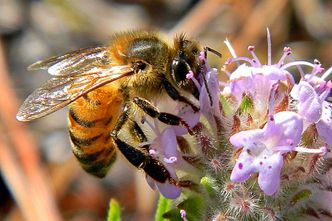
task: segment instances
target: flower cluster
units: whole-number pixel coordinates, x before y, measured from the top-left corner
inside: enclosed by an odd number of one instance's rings
[[[244,61],[250,65],[242,64],[232,74],[226,71],[229,75],[229,81],[224,88],[223,95],[229,98],[234,97],[237,111],[244,100],[251,104],[251,110],[247,113],[254,123],[244,122],[244,125],[237,125],[236,132],[229,140],[235,149],[242,148],[231,174],[230,179],[235,182],[242,182],[246,180],[254,173],[258,173],[258,184],[265,194],[272,195],[278,190],[280,183],[280,173],[283,166],[284,158],[292,152],[324,155],[327,150],[327,146],[332,144],[332,105],[326,99],[331,90],[332,82],[324,80],[332,71],[328,71],[321,77],[316,76],[324,71],[317,59],[312,63],[300,61],[285,63],[285,59],[292,53],[290,47],[285,47],[283,57],[275,64],[271,64],[271,55],[269,54],[268,64],[262,65],[254,52],[254,47],[249,45],[248,49],[252,55],[252,59],[235,56],[227,61],[227,65],[233,62]],[[322,146],[318,147],[318,143],[308,148],[301,141],[307,130],[312,124],[316,127],[318,139],[321,139]],[[298,84],[288,70],[293,66],[298,67],[301,75],[301,79]],[[300,65],[312,67],[312,72],[305,75]],[[233,50],[228,41],[226,43],[232,52]]]
[[[204,65],[200,74],[189,72],[186,77],[195,84],[199,92],[199,112],[194,112],[190,106],[177,101],[174,114],[181,118],[187,126],[166,126],[157,121],[145,120],[155,135],[150,144],[149,153],[163,162],[174,180],[189,179],[205,188],[209,194],[203,194],[208,214],[215,214],[215,220],[273,220],[294,217],[299,214],[306,214],[313,211],[317,213],[328,214],[326,210],[314,208],[310,203],[318,201],[313,197],[323,195],[318,191],[326,188],[332,184],[323,174],[330,174],[331,157],[328,157],[332,143],[332,104],[328,101],[332,86],[331,80],[327,80],[332,72],[332,68],[325,71],[319,61],[309,62],[292,60],[292,49],[286,46],[279,61],[272,63],[270,35],[268,31],[268,55],[267,64],[263,64],[256,55],[254,46],[247,47],[251,57],[238,57],[229,42],[224,41],[233,56],[225,61],[222,72],[228,75],[228,81],[220,82],[218,71],[208,65],[205,54],[202,52],[199,57]],[[170,183],[159,184],[148,177],[148,181],[152,188],[156,185],[165,198],[178,198],[183,190],[179,187]],[[184,220],[196,210],[188,206],[193,193],[185,191],[182,197],[184,201],[178,205],[177,214]],[[214,216],[206,215],[205,218]]]

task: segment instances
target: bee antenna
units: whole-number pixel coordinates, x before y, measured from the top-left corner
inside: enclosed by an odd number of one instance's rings
[[[205,54],[207,54],[207,52],[211,52],[212,53],[220,58],[222,57],[222,54],[216,50],[209,47],[205,47],[204,50]]]

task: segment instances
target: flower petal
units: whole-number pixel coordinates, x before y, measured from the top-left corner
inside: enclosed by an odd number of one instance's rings
[[[161,135],[161,146],[163,150],[165,158],[169,158],[174,156],[177,157],[177,142],[175,132],[172,127],[164,129]]]
[[[269,78],[270,80],[275,81],[282,80],[286,80],[287,78],[288,72],[277,67],[273,65],[264,65],[260,68],[255,68],[254,71],[255,74],[261,74]]]
[[[316,122],[320,119],[322,112],[322,102],[321,102],[319,97],[315,90],[309,83],[305,81],[301,81],[298,85],[294,85],[294,86],[291,92],[291,96],[296,99],[298,100],[298,106],[297,104],[298,114],[299,114],[306,120],[311,123],[315,123]]]
[[[180,196],[182,190],[181,188],[169,183],[168,182],[164,183],[155,182],[161,194],[167,198],[171,199],[175,199]]]
[[[200,102],[200,108],[203,114],[207,115],[211,114],[216,116],[220,116],[219,98],[220,94],[219,83],[217,70],[215,69],[211,69],[206,75],[206,81],[207,85],[204,83],[201,89],[200,94],[199,100]],[[208,87],[209,92],[208,94],[207,89]]]
[[[239,148],[245,146],[252,146],[251,143],[262,138],[264,134],[264,131],[261,129],[256,129],[252,130],[242,131],[238,133],[237,133],[230,137],[230,143],[236,147],[234,148]]]
[[[264,132],[264,136],[268,142],[270,147],[279,146],[289,146],[291,141],[294,146],[300,142],[301,136],[303,129],[303,121],[300,115],[293,112],[287,111],[282,111],[275,114],[273,120],[268,122],[264,128],[263,127]]]
[[[155,182],[150,176],[146,175],[146,180],[151,189],[155,190],[156,188]]]
[[[316,126],[318,133],[324,140],[324,141],[330,145],[332,145],[332,104],[328,102],[324,101],[323,103],[323,107],[322,114],[320,121],[316,124]]]
[[[259,169],[259,172],[258,183],[263,192],[268,195],[272,195],[277,191],[280,184],[280,171],[282,167],[283,163],[283,158],[281,154],[279,153],[274,153],[273,155],[269,156],[268,161],[265,161]]]
[[[198,112],[194,113],[194,112],[191,106],[186,104],[180,103],[179,102],[177,109],[178,109],[178,113],[176,115],[180,117],[188,124],[190,128],[193,128],[198,122],[200,117],[200,113]],[[176,135],[179,136],[183,135],[188,133],[188,130],[182,126],[172,126],[172,127],[174,130]]]
[[[242,151],[242,152],[237,160],[237,161],[232,171],[230,179],[234,182],[242,182],[246,180],[250,177],[250,174],[256,171],[256,170],[253,164],[254,158],[245,151]]]

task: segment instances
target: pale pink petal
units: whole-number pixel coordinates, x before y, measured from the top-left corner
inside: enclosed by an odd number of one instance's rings
[[[274,142],[271,143],[275,146],[286,146],[290,145],[289,141],[292,141],[292,145],[297,145],[300,141],[303,129],[303,121],[301,117],[297,114],[293,112],[287,111],[282,111],[284,112],[279,112],[273,116],[273,121],[269,121],[265,127],[263,129],[265,133],[264,132],[264,136],[269,140]]]
[[[163,149],[164,155],[166,158],[173,157],[173,156],[177,157],[177,142],[175,133],[172,127],[168,128],[167,128],[162,132],[161,137],[161,146]]]
[[[230,179],[234,182],[242,182],[246,180],[250,177],[250,174],[256,172],[256,170],[253,163],[254,159],[254,158],[247,153],[247,151],[243,151],[240,155],[232,171]]]
[[[322,115],[320,120],[316,125],[317,130],[319,135],[324,139],[324,141],[330,145],[332,145],[332,104],[325,101],[323,103],[323,108]]]
[[[198,112],[195,113],[192,108],[192,107],[186,104],[180,103],[177,109],[178,109],[178,111],[177,116],[181,117],[189,126],[191,128],[193,128],[199,121],[200,117],[200,113]],[[188,133],[188,130],[183,126],[172,126],[172,127],[174,130],[176,135],[179,136],[183,135]]]
[[[287,78],[288,72],[277,67],[272,65],[263,65],[262,68],[255,68],[254,70],[254,74],[261,74],[267,77],[271,80],[273,81],[282,80],[286,80]]]
[[[220,116],[220,112],[219,101],[220,93],[218,75],[216,69],[212,69],[206,74],[206,78],[207,88],[205,82],[203,85],[201,90],[199,99],[200,103],[200,107],[202,112],[205,116],[213,115],[216,116]],[[209,91],[209,93],[208,94],[207,87]]]
[[[264,132],[263,130],[259,129],[253,129],[255,130],[242,131],[238,133],[237,133],[230,137],[230,142],[235,148],[239,148],[245,146],[245,145],[249,145],[253,142],[262,138],[263,138]]]
[[[263,163],[259,170],[258,184],[265,194],[269,195],[273,195],[278,189],[280,184],[280,171],[282,167],[283,163],[283,158],[281,154],[280,153],[276,153],[271,156],[269,156],[268,161]]]
[[[322,102],[321,102],[319,97],[315,90],[308,82],[302,81],[299,84],[294,86],[292,90],[291,95],[298,100],[298,106],[297,104],[298,114],[299,114],[306,120],[311,123],[315,123],[316,122],[320,119],[322,112]]]

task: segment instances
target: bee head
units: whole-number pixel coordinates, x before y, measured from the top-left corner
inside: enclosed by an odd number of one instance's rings
[[[200,74],[202,63],[199,59],[199,53],[204,49],[195,41],[185,39],[185,35],[181,35],[175,39],[175,54],[171,64],[171,75],[173,80],[178,87],[187,91],[191,93],[196,97],[198,96],[198,91],[192,80],[186,78],[187,74],[191,71],[196,78],[198,74]]]

